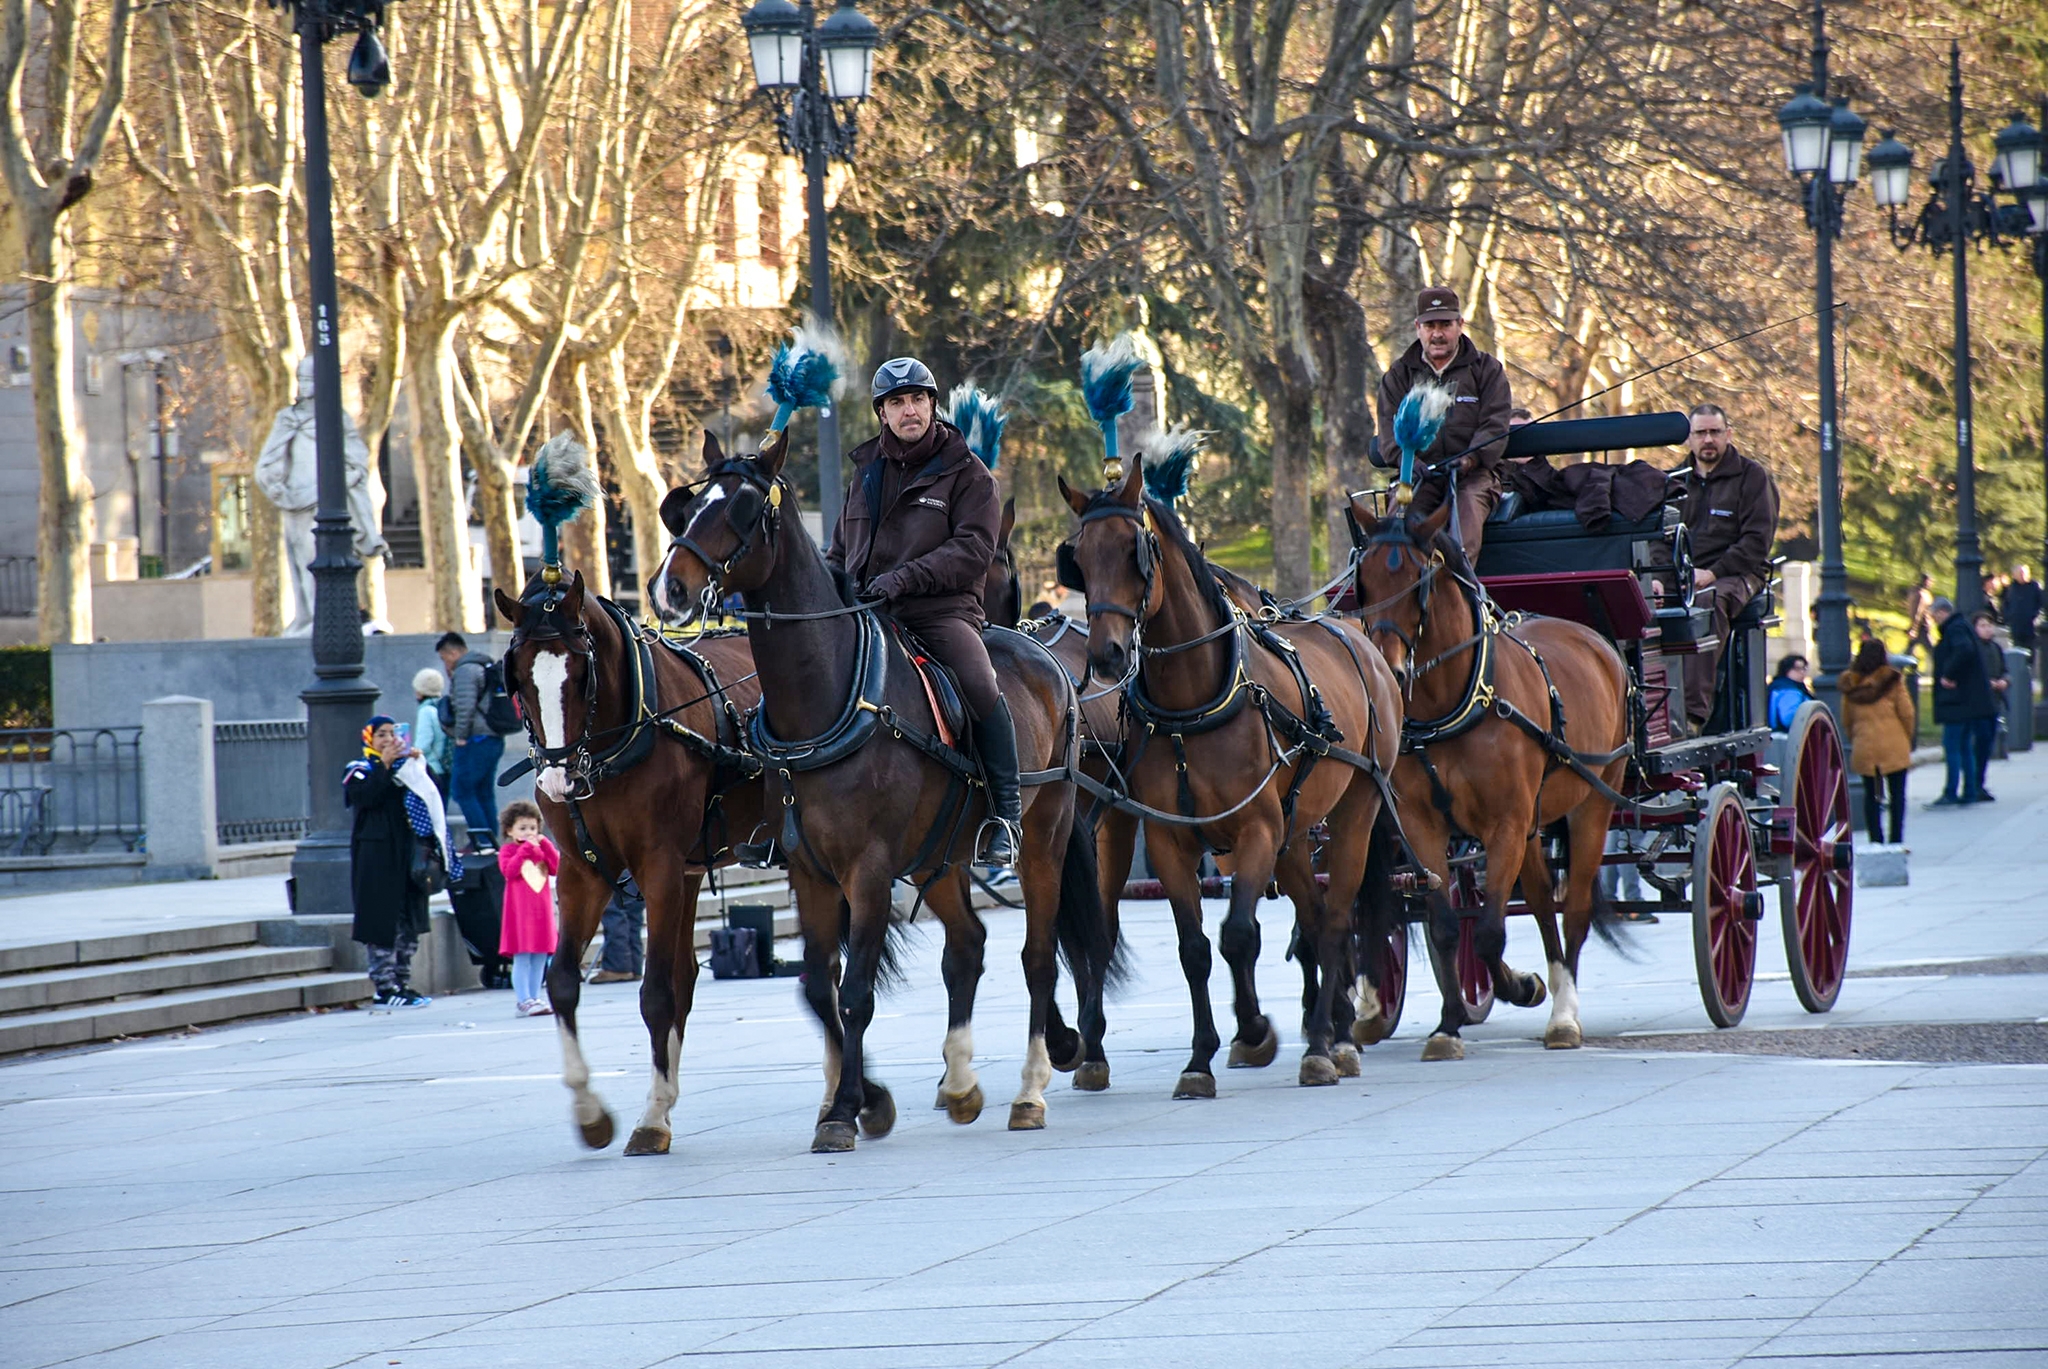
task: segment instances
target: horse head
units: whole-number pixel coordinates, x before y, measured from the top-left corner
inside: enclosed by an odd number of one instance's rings
[[[1159,572],[1160,544],[1145,503],[1141,463],[1134,462],[1118,484],[1091,495],[1076,490],[1060,477],[1059,490],[1081,521],[1077,530],[1056,552],[1059,584],[1084,594],[1089,631],[1089,660],[1092,673],[1107,680],[1120,680],[1130,672],[1142,623],[1158,608],[1165,589]]]
[[[1424,627],[1435,580],[1446,565],[1446,551],[1437,543],[1448,522],[1451,506],[1448,500],[1431,514],[1419,517],[1404,508],[1381,520],[1360,495],[1350,497],[1350,518],[1357,555],[1354,564],[1354,594],[1367,635],[1376,644],[1406,694],[1412,683],[1416,653]]]
[[[536,784],[543,796],[559,801],[568,796],[571,786],[567,765],[593,731],[599,702],[595,639],[587,613],[594,610],[579,570],[565,580],[549,581],[540,573],[530,578],[517,601],[500,589],[493,591],[498,612],[515,627],[503,664],[505,687],[517,697],[542,766]]]
[[[712,615],[725,594],[755,589],[766,581],[774,566],[773,546],[786,490],[781,478],[789,441],[786,429],[752,457],[726,457],[715,436],[707,431],[704,449],[705,479],[673,490],[662,500],[661,517],[673,540],[650,582],[648,598],[664,622],[679,625]]]
[[[1011,545],[1015,519],[1015,499],[1005,498],[995,552],[985,579],[981,598],[985,617],[992,625],[1015,628],[1022,615],[1021,583]]]

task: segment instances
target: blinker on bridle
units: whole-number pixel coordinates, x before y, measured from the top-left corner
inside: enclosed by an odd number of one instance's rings
[[[730,491],[724,520],[737,539],[732,550],[724,558],[714,558],[688,535],[695,517],[671,539],[670,547],[687,550],[707,568],[706,594],[713,601],[727,574],[754,549],[758,537],[772,541],[782,499],[782,481],[763,475],[757,461],[746,457],[726,460],[706,474],[706,486],[726,475],[741,481]]]

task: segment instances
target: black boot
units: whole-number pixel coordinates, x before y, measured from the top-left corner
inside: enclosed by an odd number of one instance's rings
[[[991,865],[1008,866],[1015,862],[1021,812],[1018,763],[1014,726],[1006,702],[999,700],[991,714],[974,722],[974,740],[989,791],[992,822],[982,860]]]

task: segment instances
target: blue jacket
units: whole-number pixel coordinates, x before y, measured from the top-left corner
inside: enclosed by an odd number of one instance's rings
[[[1807,686],[1786,676],[1773,678],[1768,693],[1768,725],[1775,731],[1788,731],[1799,708],[1815,696]]]

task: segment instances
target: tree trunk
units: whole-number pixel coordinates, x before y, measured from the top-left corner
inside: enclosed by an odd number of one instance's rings
[[[1270,511],[1273,546],[1273,590],[1281,598],[1299,598],[1313,588],[1311,581],[1312,551],[1310,496],[1310,466],[1313,442],[1313,400],[1310,390],[1283,382],[1272,385],[1266,396],[1271,440],[1272,477]]]
[[[660,519],[660,505],[669,487],[641,416],[634,412],[623,353],[616,349],[606,359],[606,382],[603,387],[605,427],[612,438],[614,476],[631,519],[636,572],[644,587],[666,554],[668,534]]]
[[[1325,504],[1329,575],[1340,568],[1351,547],[1346,511],[1348,494],[1371,483],[1369,452],[1376,429],[1373,402],[1381,371],[1370,344],[1367,317],[1363,306],[1349,292],[1310,273],[1307,282],[1308,321],[1319,353],[1320,398],[1323,417]]]
[[[433,630],[471,632],[482,630],[481,597],[472,574],[461,466],[461,445],[454,390],[456,362],[452,337],[460,316],[453,315],[422,323],[417,332],[417,348],[410,357],[411,390],[417,415],[418,437],[413,453],[419,501],[420,532],[431,584],[431,610]]]
[[[44,645],[94,641],[89,551],[94,534],[93,491],[84,465],[85,443],[77,411],[73,357],[69,234],[57,214],[44,214],[27,204],[18,204],[28,296],[26,314],[35,428],[40,460],[41,493],[38,524],[39,632]]]
[[[471,466],[477,473],[476,516],[483,526],[493,585],[516,599],[525,579],[517,525],[518,516],[517,489],[510,467],[479,434],[466,434],[463,446]]]

